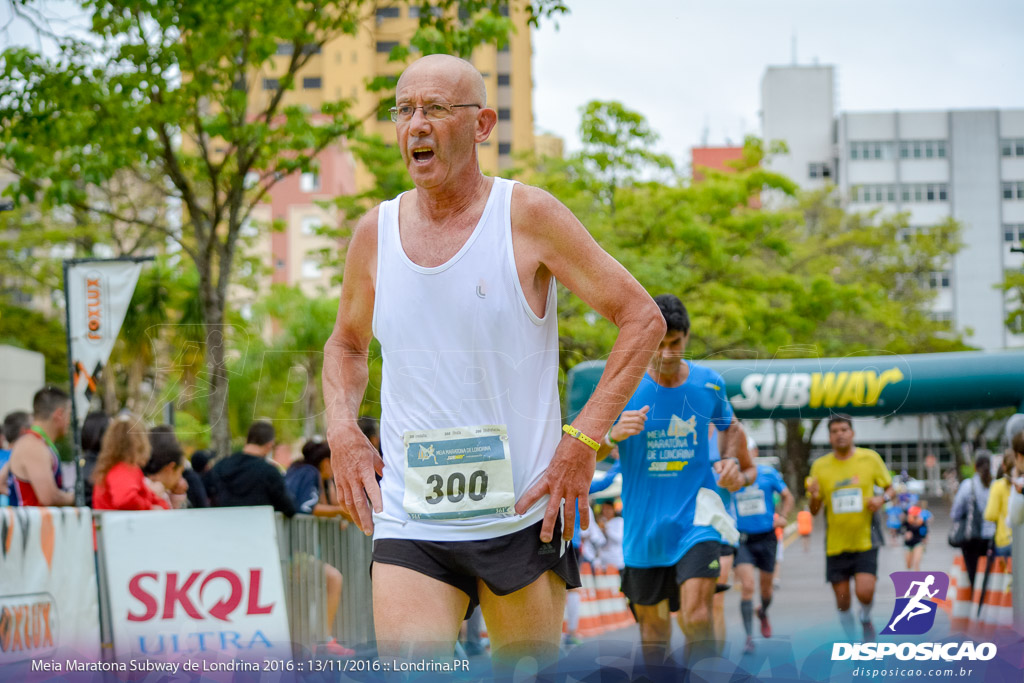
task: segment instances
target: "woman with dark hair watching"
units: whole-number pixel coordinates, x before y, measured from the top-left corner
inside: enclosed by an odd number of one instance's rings
[[[99,411],[89,412],[84,421],[81,433],[82,458],[83,460],[81,474],[83,481],[84,499],[85,505],[92,507],[93,491],[92,474],[95,468],[101,446],[102,439],[110,423],[110,417],[104,413]]]
[[[185,502],[188,485],[183,478],[184,464],[184,452],[176,438],[172,427],[168,425],[160,425],[152,429],[149,435],[151,454],[149,460],[143,468],[144,473],[149,481],[151,487],[157,495],[166,500],[171,508],[181,508]]]
[[[206,450],[195,450],[192,455],[189,463],[185,468],[182,476],[188,487],[187,495],[188,507],[193,508],[201,508],[212,507],[202,476],[210,459],[210,452]]]
[[[973,477],[962,482],[958,488],[951,512],[951,518],[955,521],[974,521],[973,528],[967,528],[967,536],[961,547],[966,571],[969,581],[969,585],[973,587],[979,558],[986,555],[995,533],[995,524],[984,520],[984,514],[989,496],[992,477],[990,451],[979,450],[974,463],[975,471]]]
[[[100,510],[136,510],[169,509],[169,503],[155,494],[146,482],[142,467],[150,458],[150,443],[146,436],[145,427],[139,418],[131,414],[122,414],[111,421],[102,439],[100,450],[92,477],[94,485],[93,498],[93,508]]]

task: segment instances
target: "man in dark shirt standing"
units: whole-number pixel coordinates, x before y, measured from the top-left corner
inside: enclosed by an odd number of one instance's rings
[[[286,516],[291,517],[297,512],[295,504],[287,492],[283,477],[277,469],[264,458],[273,450],[275,443],[275,432],[270,422],[258,421],[251,425],[244,448],[219,462],[212,469],[209,479],[212,487],[208,492],[215,506],[228,507],[269,505]]]

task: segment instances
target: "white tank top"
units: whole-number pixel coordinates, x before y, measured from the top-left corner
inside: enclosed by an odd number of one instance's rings
[[[382,482],[383,514],[374,514],[375,537],[441,541],[493,538],[520,530],[542,520],[546,496],[521,517],[507,508],[539,480],[559,444],[561,419],[557,383],[559,369],[555,281],[552,277],[543,319],[536,316],[524,296],[515,263],[511,233],[511,201],[514,182],[496,177],[481,218],[464,245],[447,263],[429,269],[411,262],[401,244],[398,219],[401,196],[380,205],[378,229],[378,256],[373,331],[381,345],[383,359],[381,439],[385,465]],[[503,461],[487,461],[486,467],[511,467],[511,482],[507,470],[480,470],[473,462],[476,441],[424,441],[406,446],[410,433],[437,430],[432,436],[441,437],[446,429],[484,427],[492,435],[503,425],[507,433]],[[436,513],[466,504],[477,506],[471,511]],[[503,453],[499,436],[489,442],[500,445],[487,458]],[[492,508],[489,500],[502,498],[503,509]],[[410,485],[408,476],[420,477]],[[469,493],[481,501],[471,503]]]

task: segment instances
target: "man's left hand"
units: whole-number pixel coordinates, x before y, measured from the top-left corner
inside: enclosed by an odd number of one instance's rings
[[[872,513],[878,510],[884,506],[885,500],[884,496],[879,495],[873,497],[869,499],[868,504],[868,508]]]
[[[588,496],[596,465],[596,452],[585,444],[574,438],[563,437],[552,459],[539,482],[529,489],[515,505],[516,514],[522,515],[546,494],[550,496],[544,515],[540,536],[542,542],[547,543],[551,541],[560,505],[564,499],[562,538],[567,541],[573,537],[578,500],[581,529],[588,529],[590,520]]]
[[[736,461],[732,459],[720,460],[714,463],[713,467],[719,475],[718,485],[723,488],[731,492],[737,491],[746,485],[745,478]]]

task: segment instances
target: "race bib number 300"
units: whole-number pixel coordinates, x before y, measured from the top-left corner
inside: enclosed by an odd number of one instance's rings
[[[480,426],[406,432],[403,437],[406,455],[404,507],[410,518],[418,520],[445,520],[464,519],[487,515],[513,515],[515,499],[507,430],[504,425],[484,425]]]
[[[849,513],[859,513],[863,511],[863,496],[861,488],[844,488],[833,491],[831,498],[832,500],[832,512],[836,514]]]

